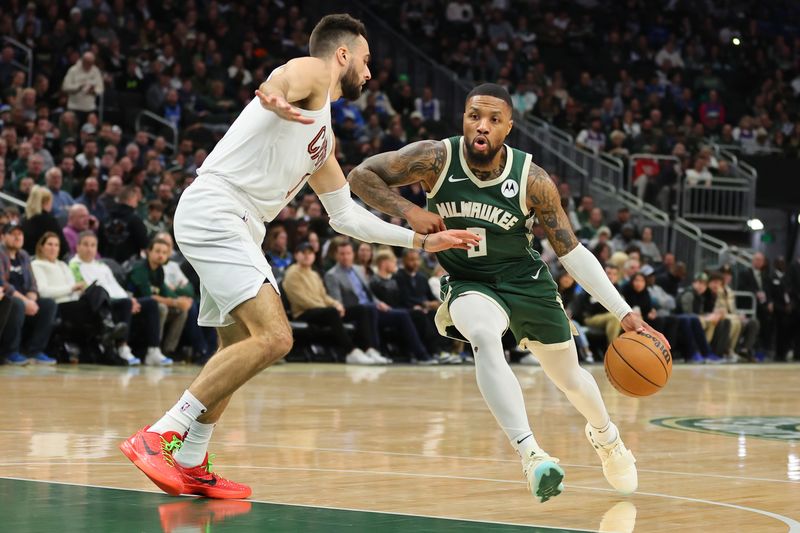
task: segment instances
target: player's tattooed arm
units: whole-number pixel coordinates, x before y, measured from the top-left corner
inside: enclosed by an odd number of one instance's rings
[[[349,173],[348,180],[353,191],[370,206],[392,216],[406,217],[407,213],[418,206],[407,200],[391,188],[423,181],[429,191],[445,167],[446,149],[442,141],[420,141],[408,145],[397,151],[378,154],[367,159]]]
[[[531,164],[527,185],[527,207],[533,210],[544,230],[548,240],[556,254],[560,257],[568,253],[578,245],[578,241],[567,216],[562,207],[559,193],[555,184],[546,172],[535,164]]]

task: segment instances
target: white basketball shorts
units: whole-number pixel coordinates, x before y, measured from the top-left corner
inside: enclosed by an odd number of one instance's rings
[[[198,325],[212,327],[223,327],[235,323],[229,312],[242,303],[256,296],[262,285],[269,282],[278,293],[278,284],[261,248],[266,230],[264,223],[243,193],[221,178],[207,174],[197,178],[183,193],[176,210],[174,223],[175,237],[182,253],[199,275],[201,300],[198,319]]]

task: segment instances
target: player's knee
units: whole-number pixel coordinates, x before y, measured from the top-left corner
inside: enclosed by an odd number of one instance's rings
[[[266,368],[289,353],[293,345],[293,338],[290,330],[287,331],[281,330],[261,333],[253,335],[252,339],[258,346],[257,352],[260,360],[260,367]]]

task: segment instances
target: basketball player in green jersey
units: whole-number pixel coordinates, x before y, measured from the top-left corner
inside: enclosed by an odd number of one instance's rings
[[[424,233],[446,229],[466,229],[483,237],[478,246],[470,250],[447,250],[436,255],[448,274],[442,281],[443,302],[435,320],[442,335],[465,338],[473,346],[478,386],[495,418],[522,459],[523,471],[533,494],[543,502],[563,491],[564,472],[556,460],[540,448],[531,431],[519,382],[505,361],[501,338],[509,327],[520,345],[534,352],[547,375],[587,420],[585,434],[601,458],[604,475],[613,488],[626,495],[635,491],[638,483],[635,459],[623,443],[617,428],[611,421],[593,376],[579,366],[572,330],[548,268],[531,246],[525,220],[534,213],[563,266],[585,289],[619,318],[625,331],[648,331],[669,346],[661,334],[648,327],[621,297],[594,256],[578,242],[561,205],[557,188],[546,172],[532,162],[530,155],[503,144],[513,125],[511,98],[506,90],[497,84],[482,84],[467,96],[461,137],[413,143],[399,150],[370,157],[348,175],[352,190],[373,207],[391,215],[405,217],[416,231]],[[427,212],[413,204],[389,188],[421,181],[428,194]]]

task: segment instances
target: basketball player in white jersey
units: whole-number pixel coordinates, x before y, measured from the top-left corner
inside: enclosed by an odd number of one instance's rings
[[[363,24],[349,15],[326,15],[312,31],[309,48],[311,57],[298,58],[275,70],[256,92],[257,98],[248,104],[199,169],[197,179],[182,195],[175,216],[175,236],[182,252],[199,274],[201,294],[199,325],[217,327],[221,346],[177,403],[157,422],[140,430],[120,445],[121,451],[159,487],[170,495],[194,494],[217,498],[245,498],[251,494],[250,487],[223,478],[211,471],[207,450],[212,431],[234,392],[255,375],[288,353],[292,345],[292,333],[277,290],[277,283],[261,250],[266,223],[275,218],[307,182],[319,196],[335,230],[363,241],[435,251],[456,247],[466,249],[477,244],[479,237],[467,231],[445,231],[423,235],[382,221],[351,200],[350,190],[335,155],[329,103],[341,97],[356,99],[369,78],[369,49]]]

